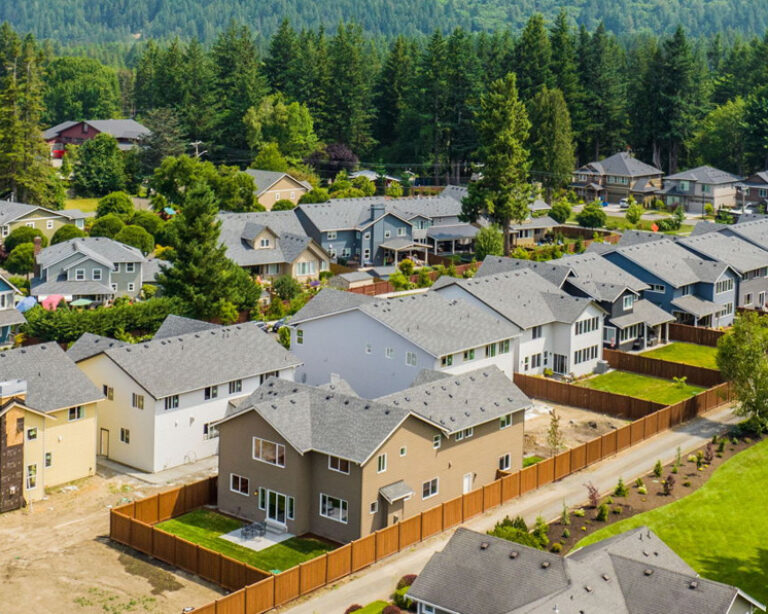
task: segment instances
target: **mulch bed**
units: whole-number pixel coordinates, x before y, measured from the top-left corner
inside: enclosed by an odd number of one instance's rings
[[[600,498],[600,502],[608,502],[609,512],[606,521],[596,520],[598,510],[589,504],[570,508],[570,524],[566,527],[559,520],[550,524],[548,534],[551,549],[553,544],[560,543],[564,554],[574,547],[580,540],[603,527],[637,514],[669,504],[690,494],[702,486],[719,466],[736,454],[760,441],[756,436],[744,436],[734,441],[729,437],[724,437],[725,445],[722,453],[717,452],[720,439],[713,447],[715,455],[711,463],[703,465],[701,470],[697,469],[697,464],[688,460],[690,454],[683,454],[677,474],[672,473],[674,462],[663,467],[662,478],[657,478],[651,466],[642,479],[648,494],[639,494],[636,482],[624,480],[629,493],[626,497],[618,497],[612,492]],[[662,482],[670,475],[674,475],[675,483],[671,494],[665,496]],[[576,516],[573,511],[581,509],[585,512],[583,517]],[[570,534],[567,538],[562,535],[566,528]],[[699,450],[704,453],[707,444],[703,444]],[[584,499],[588,500],[588,492],[585,486]]]

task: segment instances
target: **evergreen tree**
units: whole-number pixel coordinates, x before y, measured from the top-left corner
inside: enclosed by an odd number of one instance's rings
[[[524,147],[529,135],[530,124],[524,104],[519,100],[514,72],[506,77],[493,82],[486,94],[481,97],[476,119],[476,127],[480,143],[479,158],[483,164],[482,177],[469,185],[469,193],[462,203],[462,220],[473,222],[481,215],[487,215],[504,230],[504,254],[510,254],[510,222],[522,223],[529,215],[530,185],[527,180],[529,151]]]
[[[752,93],[746,101],[745,110],[746,141],[749,154],[749,161],[753,169],[760,170],[768,169],[768,84]]]
[[[518,87],[521,98],[526,101],[531,99],[542,86],[552,87],[554,81],[551,67],[552,59],[552,51],[549,38],[544,23],[542,14],[537,13],[531,16],[522,32],[515,48],[515,71],[518,77]]]
[[[286,92],[286,85],[290,82],[292,69],[297,55],[297,37],[288,19],[284,19],[270,41],[268,53],[264,61],[264,72],[268,82],[273,91]]]
[[[194,38],[187,46],[184,53],[184,88],[181,106],[176,110],[184,135],[191,141],[201,140],[209,146],[213,145],[213,131],[217,115],[224,101],[218,99],[214,90],[214,73],[211,60],[199,42]]]
[[[584,113],[583,106],[584,92],[578,74],[576,52],[576,41],[573,35],[565,10],[561,10],[554,22],[550,32],[550,44],[552,51],[552,58],[551,65],[554,86],[561,91],[568,107],[575,138],[579,137],[584,120]]]
[[[538,177],[551,194],[551,189],[567,186],[571,178],[574,165],[574,144],[570,118],[565,100],[559,89],[550,89],[544,86],[527,105],[531,124],[530,141],[530,149],[533,174]]]
[[[413,45],[403,36],[399,36],[393,41],[380,71],[374,90],[374,106],[377,110],[376,118],[373,127],[373,136],[381,146],[386,147],[392,146],[400,137],[399,128],[408,109],[408,105],[412,102],[415,66]]]
[[[447,136],[446,132],[448,93],[450,87],[447,76],[446,53],[446,42],[441,32],[436,31],[430,38],[420,60],[419,80],[420,84],[421,135],[424,150],[429,152],[434,171],[434,182],[438,184],[441,165],[445,158]]]
[[[160,165],[163,159],[169,156],[177,156],[183,154],[186,149],[186,143],[184,139],[181,125],[175,112],[167,108],[160,108],[152,110],[145,114],[142,120],[144,124],[152,132],[141,137],[139,154],[143,173],[148,176]]]

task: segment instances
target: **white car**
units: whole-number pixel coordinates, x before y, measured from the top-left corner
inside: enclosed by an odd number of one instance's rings
[[[629,206],[629,200],[626,198],[622,198],[619,202],[619,207],[623,209],[624,208],[628,208]]]

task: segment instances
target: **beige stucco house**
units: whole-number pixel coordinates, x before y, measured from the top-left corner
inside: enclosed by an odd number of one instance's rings
[[[531,402],[497,367],[486,367],[455,376],[425,370],[410,389],[372,401],[357,397],[344,382],[315,387],[273,379],[232,409],[217,426],[220,433],[218,507],[223,512],[254,521],[266,521],[269,530],[294,534],[312,533],[339,542],[347,542],[396,523],[494,481],[499,470],[520,470],[522,463],[524,411]]]
[[[57,211],[50,210],[36,205],[31,205],[9,201],[0,201],[0,236],[4,239],[15,229],[25,226],[38,229],[50,240],[54,234],[61,226],[69,224],[77,226],[81,230],[85,228],[86,214],[76,209]]]
[[[253,178],[256,185],[256,193],[259,203],[265,207],[269,212],[275,203],[281,200],[288,200],[297,205],[301,196],[313,189],[311,185],[292,176],[288,173],[255,169],[248,169],[244,171]]]

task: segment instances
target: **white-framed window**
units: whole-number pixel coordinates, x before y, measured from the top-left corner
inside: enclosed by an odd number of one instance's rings
[[[127,286],[127,291],[131,292],[135,290],[135,284],[133,283],[128,283]]]
[[[54,228],[54,224],[53,220],[48,220],[46,223],[46,227],[49,231],[50,230]]]
[[[44,466],[49,469],[52,465],[52,452],[46,452],[44,456]]]
[[[116,283],[112,283],[111,282],[110,287],[113,292],[115,292],[118,290],[118,286]]]
[[[100,268],[96,268],[92,270],[92,280],[97,281],[101,281],[102,279],[102,271]]]
[[[84,281],[86,278],[86,273],[85,269],[76,269],[75,272],[75,280],[78,281]]]
[[[253,441],[253,459],[280,467],[285,467],[285,445],[260,438],[254,436]]]
[[[758,306],[762,307],[765,303],[765,295],[767,294],[763,291],[758,294]]]
[[[724,308],[721,310],[716,314],[718,318],[723,317],[729,315],[733,313],[733,303],[728,303],[723,306]]]
[[[499,419],[499,426],[500,430],[509,427],[512,423],[512,414],[506,414]]]
[[[635,324],[619,331],[619,341],[623,342],[627,341],[631,339],[636,339],[642,334],[643,330],[643,324]]]
[[[435,607],[421,603],[420,602],[419,607],[420,607],[419,614],[434,614],[435,612],[434,608]]]
[[[343,459],[339,457],[328,455],[328,466],[329,470],[330,470],[345,474],[350,474],[350,463],[347,459]]]
[[[405,361],[408,366],[417,366],[417,356],[415,352],[411,352],[409,351],[407,352],[406,353],[406,357]]]
[[[665,285],[661,284],[650,284],[650,288],[649,290],[650,292],[659,293],[665,293],[666,289]]]
[[[398,237],[402,237],[406,236],[406,228],[404,227],[398,227],[397,231],[397,235]]]
[[[363,258],[365,262],[370,261],[371,254],[371,250],[369,248],[365,248],[363,251]]]
[[[132,393],[132,407],[143,410],[144,408],[144,396],[136,393]]]
[[[400,457],[405,457],[407,454],[407,448],[406,446],[402,446],[400,449],[399,453]]]
[[[4,225],[2,228],[2,235],[3,237],[7,237],[10,233],[10,228],[8,225]]]
[[[734,286],[734,282],[732,278],[728,278],[717,282],[715,292],[719,294],[733,290]]]
[[[331,232],[327,232],[326,237],[327,240],[336,240],[337,238],[337,232],[335,231],[329,231]]]
[[[109,400],[114,400],[114,388],[110,386],[106,385],[102,385],[104,386],[102,387],[104,396]]]
[[[75,407],[69,408],[68,413],[68,421],[73,421],[83,419],[85,416],[85,412],[83,406],[77,406]]]
[[[531,368],[537,368],[541,367],[542,361],[542,356],[541,352],[530,356],[531,362]]]
[[[295,200],[296,196],[295,197],[295,192],[291,192],[290,194],[290,198],[291,200]]]
[[[530,367],[530,358],[531,357],[527,356],[525,357],[524,358],[524,371],[528,371]]]
[[[344,247],[342,250],[342,257],[346,258],[350,258],[352,255],[352,251],[351,247]]]
[[[300,276],[304,276],[314,274],[316,269],[315,261],[300,261],[295,266],[296,275]]]
[[[511,352],[510,351],[510,340],[508,339],[500,342],[499,343],[499,354],[503,354]]]
[[[375,501],[370,504],[369,509],[369,513],[372,514],[376,514],[378,511],[378,501]]]
[[[204,399],[209,400],[214,399],[218,397],[218,385],[214,386],[209,386],[204,389]]]
[[[303,344],[304,335],[304,331],[301,329],[297,329],[296,332],[296,338],[297,344]]]
[[[232,473],[230,475],[230,491],[247,496],[249,496],[249,479],[245,477]]]
[[[348,501],[321,493],[320,496],[320,516],[345,524],[348,522]]]
[[[456,441],[460,441],[472,437],[474,433],[473,427],[470,427],[456,433],[455,437]]]
[[[26,222],[25,225],[26,227],[35,228],[35,222]]]
[[[363,236],[363,239],[366,240],[370,240],[371,236],[371,234],[370,232],[366,232]]]
[[[242,380],[234,380],[229,382],[228,386],[229,394],[234,394],[242,392]]]
[[[391,237],[391,232],[390,230],[386,230],[385,232],[384,230],[384,238],[387,239]]]
[[[365,347],[365,353],[368,354],[372,354],[373,350],[373,348],[372,344],[366,344]]]
[[[463,356],[464,363],[465,362],[467,362],[471,361],[475,359],[475,349],[471,349],[464,351]]]
[[[114,263],[114,266],[113,271],[115,272],[119,272],[120,270],[120,263]]]
[[[260,247],[263,248],[269,248],[271,243],[270,239],[268,238],[262,238],[260,241]]]
[[[380,454],[377,458],[377,473],[382,473],[386,471],[387,467],[387,454]]]
[[[423,483],[422,488],[422,499],[427,499],[432,497],[438,494],[439,481],[437,477]]]
[[[446,355],[441,358],[441,365],[444,367],[448,366],[452,366],[453,362],[453,355]]]
[[[494,342],[494,344],[487,345],[485,348],[485,354],[486,358],[488,358],[496,356],[497,350],[497,346]]]
[[[689,284],[681,287],[681,295],[683,296],[687,296],[691,294],[693,289],[693,284]]]
[[[593,331],[598,330],[600,317],[593,317],[587,319],[576,322],[575,327],[575,334],[578,335],[585,334]]]
[[[206,440],[214,439],[219,437],[219,433],[218,429],[213,422],[208,422],[203,425],[203,439]]]
[[[37,439],[38,431],[39,430],[35,427],[27,429],[27,440],[32,441]]]
[[[500,457],[498,466],[499,470],[504,471],[509,470],[511,463],[511,455],[508,453]]]
[[[27,466],[26,479],[26,486],[27,490],[31,490],[36,488],[37,464],[32,464]]]
[[[593,346],[578,350],[574,354],[574,364],[578,364],[592,360],[596,359],[598,356],[598,345]]]
[[[275,194],[275,201],[279,201],[280,199],[280,194],[281,193],[277,192]]]
[[[625,295],[623,298],[623,310],[628,310],[632,309],[634,302],[634,296],[630,294],[631,295]]]
[[[433,436],[432,445],[433,449],[439,449],[441,446],[442,439],[442,435],[438,433],[439,434],[437,434]]]
[[[394,348],[390,347],[386,347],[388,348],[385,348],[385,357],[388,359],[392,359],[394,355]]]
[[[126,444],[130,444],[130,430],[126,428],[121,428],[120,431],[120,441]]]
[[[127,273],[131,273],[135,272],[135,263],[133,262],[129,262],[125,264],[126,270]]]
[[[172,395],[164,399],[164,406],[165,410],[175,409],[179,407],[179,395]]]
[[[534,326],[531,330],[531,335],[532,339],[537,339],[541,337],[542,335],[542,328],[539,324],[539,326]]]

